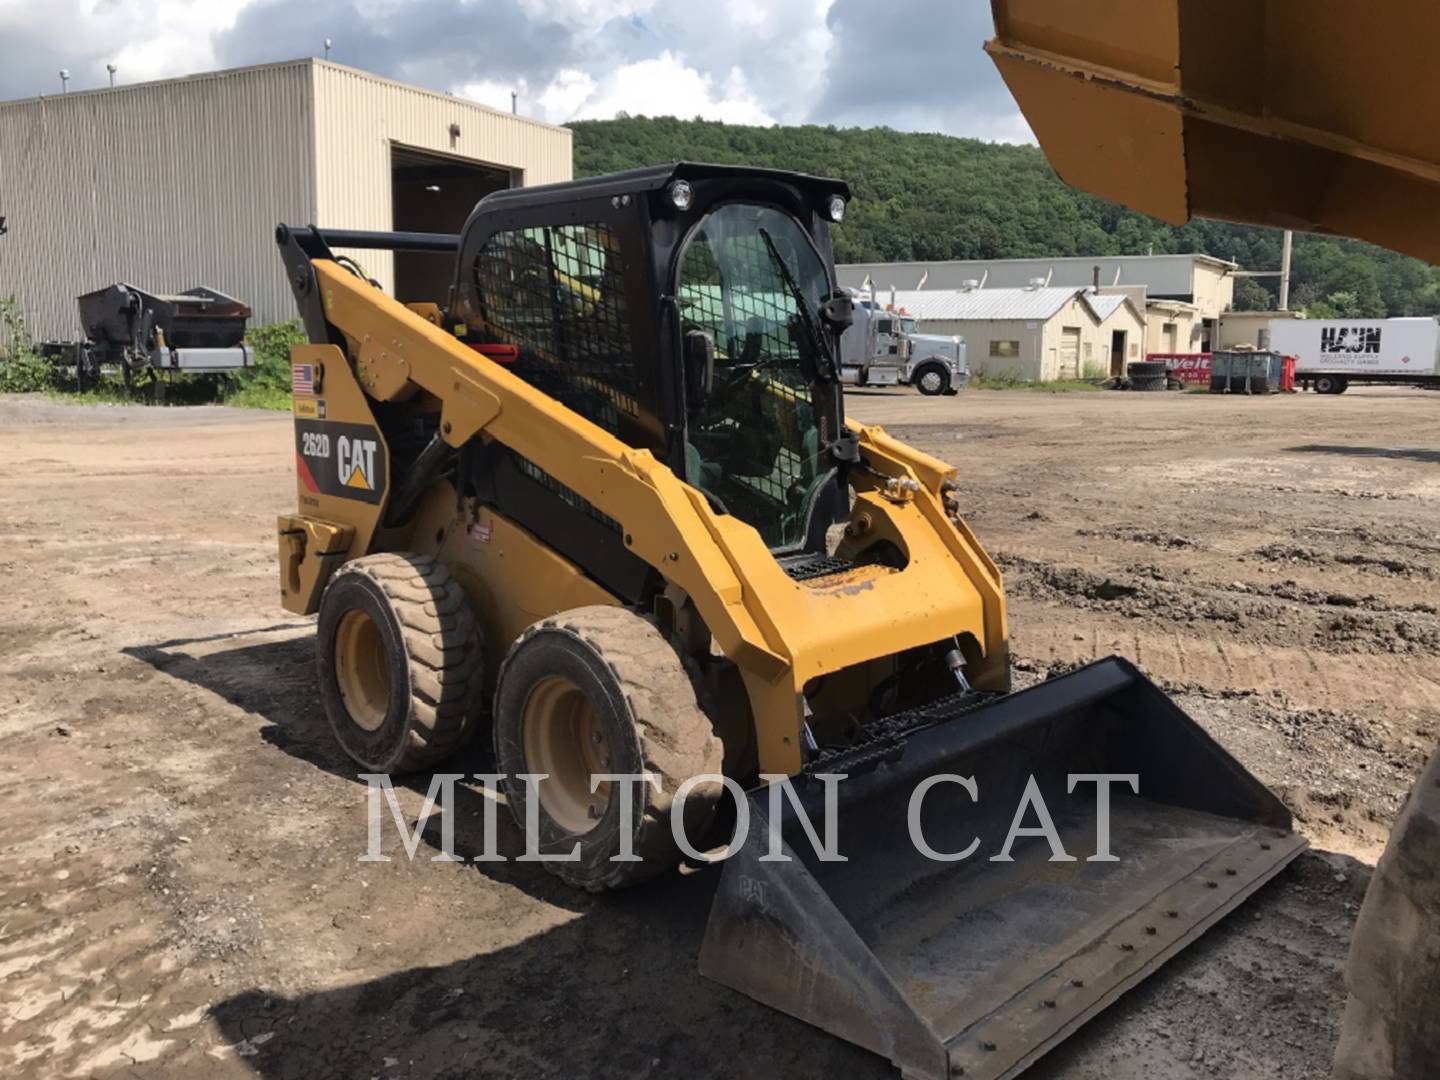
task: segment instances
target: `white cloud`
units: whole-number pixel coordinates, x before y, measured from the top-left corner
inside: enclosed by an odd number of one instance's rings
[[[523,80],[514,84],[491,80],[476,80],[462,84],[451,91],[457,96],[498,110],[509,111],[512,105],[511,92],[516,91],[523,93],[525,88]],[[533,115],[534,110],[527,107],[524,112]]]
[[[564,69],[558,73],[554,80],[540,93],[536,102],[543,117],[554,122],[560,122],[576,117],[587,101],[595,95],[597,88],[595,79],[586,72],[574,69]]]
[[[493,80],[469,81],[455,88],[455,94],[496,108],[509,109],[511,89],[520,91],[520,111],[557,124],[576,119],[609,119],[621,112],[650,116],[700,117],[740,124],[769,125],[777,122],[750,91],[744,71],[735,66],[719,81],[686,64],[682,58],[666,50],[657,57],[623,65],[599,78],[577,68],[563,68],[549,82],[535,90],[523,79],[514,84]]]
[[[554,22],[571,28],[592,30],[615,18],[628,19],[651,12],[655,7],[658,0],[518,0],[518,6],[534,20]]]
[[[42,43],[57,57],[54,74],[37,86],[13,88],[16,94],[53,92],[59,89],[58,71],[62,65],[71,72],[71,89],[85,89],[107,85],[106,63],[115,63],[121,82],[137,82],[213,69],[216,65],[214,36],[230,27],[249,0],[67,0],[43,4],[27,0],[0,0],[0,40],[13,50],[17,41]],[[20,58],[8,55],[5,64],[18,63]]]
[[[512,89],[519,91],[521,112],[555,122],[617,114],[695,116],[749,124],[795,123],[874,124],[1010,141],[1025,141],[1030,135],[979,46],[989,29],[988,9],[974,0],[889,0],[890,7],[878,12],[870,0],[734,0],[708,5],[689,0],[232,0],[0,0],[0,39],[7,51],[0,65],[0,99],[59,90],[58,68],[71,68],[73,90],[106,85],[105,62],[116,62],[123,83],[320,53],[327,34],[335,39],[335,60],[396,78],[454,92],[508,111]]]
[[[727,75],[723,86],[717,86],[715,80],[686,65],[679,57],[667,51],[656,58],[624,65],[600,82],[577,109],[574,118],[610,118],[623,111],[633,115],[672,116],[687,119],[697,116],[739,124],[771,125],[776,119],[751,95],[743,72],[736,68]]]

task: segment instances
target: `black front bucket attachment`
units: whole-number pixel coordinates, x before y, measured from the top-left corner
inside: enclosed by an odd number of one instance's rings
[[[700,955],[701,973],[890,1059],[908,1077],[990,1080],[1016,1075],[1227,914],[1303,850],[1284,806],[1128,662],[1112,659],[975,708],[959,698],[917,712],[919,728],[884,752],[842,758],[823,771],[849,774],[836,785],[837,847],[845,862],[821,860],[788,800],[777,821],[787,861],[768,861],[769,789],[751,793],[749,834],[725,865]],[[1029,834],[1014,841],[1010,861],[998,861],[1012,827],[1039,830],[1034,798],[1021,822],[1014,822],[1032,776],[1069,861],[1056,861],[1049,837]],[[1068,778],[1096,774],[1136,775],[1140,794],[1119,781],[1109,784],[1109,861],[1097,861],[1097,784]],[[939,781],[926,790],[917,818],[922,840],[935,853],[975,852],[961,861],[937,862],[911,842],[910,807],[917,784],[938,773],[973,779],[978,799],[956,781]],[[808,776],[795,781],[795,790],[819,838],[826,827],[823,782]]]

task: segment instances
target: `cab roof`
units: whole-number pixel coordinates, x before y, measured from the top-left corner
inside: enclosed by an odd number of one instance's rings
[[[648,193],[662,189],[675,180],[683,179],[693,183],[714,180],[743,181],[747,180],[770,181],[789,185],[816,199],[834,195],[849,199],[852,191],[846,182],[787,170],[695,162],[678,162],[616,172],[570,181],[504,190],[492,193],[482,200],[487,209],[516,209],[552,204],[563,199],[584,199],[617,195]]]

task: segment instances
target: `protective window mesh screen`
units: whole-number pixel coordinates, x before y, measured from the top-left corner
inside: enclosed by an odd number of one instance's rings
[[[617,236],[603,224],[585,224],[508,231],[495,234],[477,254],[473,269],[480,315],[495,342],[518,345],[521,353],[512,370],[538,388],[614,434],[621,430],[621,416],[638,416],[639,388],[624,294],[624,270]]]

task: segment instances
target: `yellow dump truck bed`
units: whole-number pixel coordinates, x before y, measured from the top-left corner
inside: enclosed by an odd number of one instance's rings
[[[1440,123],[1433,122],[1440,100],[1440,66],[1433,61],[1440,30],[1440,4],[1411,0],[1094,0],[1082,4],[1032,0],[993,0],[996,35],[988,49],[1049,159],[1065,182],[1179,225],[1194,216],[1358,237],[1432,261],[1440,260]]]

